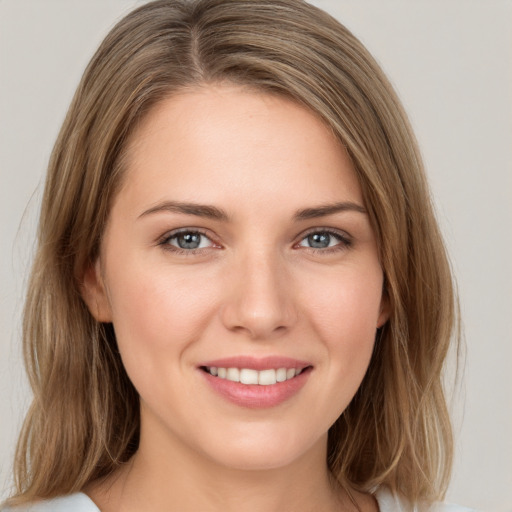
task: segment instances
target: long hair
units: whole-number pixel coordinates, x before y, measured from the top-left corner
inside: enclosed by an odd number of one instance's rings
[[[369,369],[354,399],[329,431],[327,464],[335,478],[365,492],[383,484],[413,501],[442,499],[449,479],[452,457],[452,436],[441,380],[442,368],[453,333],[456,304],[448,260],[433,210],[416,141],[397,96],[374,59],[345,27],[322,11],[300,0],[160,0],[141,6],[115,25],[91,60],[78,87],[50,159],[38,231],[38,247],[28,287],[23,325],[24,356],[34,397],[19,440],[15,464],[16,493],[9,502],[13,504],[74,492],[96,479],[110,474],[137,451],[140,424],[138,395],[123,369],[112,325],[95,322],[81,297],[80,280],[85,267],[96,259],[111,203],[123,177],[126,140],[153,105],[181,90],[211,83],[232,83],[291,98],[319,116],[348,150],[356,171],[379,248],[384,277],[384,291],[392,309],[390,319],[379,331]]]

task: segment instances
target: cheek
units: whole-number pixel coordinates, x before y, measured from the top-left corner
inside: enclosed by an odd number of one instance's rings
[[[113,322],[121,351],[132,351],[136,357],[150,356],[156,352],[161,353],[166,350],[178,350],[197,338],[211,317],[215,300],[215,293],[210,280],[204,279],[198,272],[192,280],[189,273],[172,271],[164,266],[157,267],[146,264],[124,264],[120,261],[110,273],[110,291],[109,296],[112,308]]]
[[[319,328],[338,333],[358,337],[357,333],[371,332],[375,333],[381,309],[382,289],[383,279],[379,268],[368,266],[362,271],[348,271],[328,274],[322,279],[316,279],[316,287],[310,287],[308,293],[309,297],[310,309]]]
[[[369,362],[373,349],[378,321],[381,309],[382,275],[378,266],[371,267],[365,272],[347,272],[326,279],[315,287],[315,291],[310,293],[309,319],[321,339],[328,354],[329,363],[335,370],[333,379],[338,375],[342,375],[358,384],[363,377]]]

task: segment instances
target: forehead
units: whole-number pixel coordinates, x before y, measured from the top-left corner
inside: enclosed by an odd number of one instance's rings
[[[267,196],[268,203],[296,199],[328,202],[340,200],[362,201],[359,184],[347,152],[320,118],[294,101],[280,96],[243,89],[236,86],[219,85],[203,87],[179,93],[157,104],[143,120],[134,132],[128,144],[123,192],[134,195],[147,202],[163,200],[169,195],[178,196],[179,200],[201,201],[210,203],[224,200],[226,195],[241,197],[247,202]]]

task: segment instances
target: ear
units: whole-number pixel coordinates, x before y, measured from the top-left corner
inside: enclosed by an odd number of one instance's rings
[[[105,323],[112,322],[112,313],[100,267],[99,257],[94,264],[91,264],[86,268],[81,280],[81,291],[82,297],[87,305],[90,312],[95,319],[99,322]]]
[[[376,327],[379,328],[381,327],[388,321],[391,314],[391,307],[388,295],[384,290],[383,292],[381,300],[380,310],[378,318]]]

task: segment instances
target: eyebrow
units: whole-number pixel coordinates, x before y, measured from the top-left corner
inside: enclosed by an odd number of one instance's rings
[[[226,221],[230,218],[225,211],[215,206],[205,205],[194,203],[170,201],[164,201],[145,211],[138,217],[140,218],[154,213],[163,212],[179,213],[181,214],[192,215],[222,221]]]
[[[294,216],[295,220],[304,220],[322,217],[331,215],[342,212],[351,211],[366,214],[367,212],[363,206],[357,203],[348,201],[346,202],[340,202],[323,205],[317,207],[302,209],[297,211]]]
[[[154,213],[165,212],[176,213],[190,215],[222,221],[228,221],[230,216],[222,209],[215,206],[186,202],[168,201],[164,201],[144,211],[138,218],[141,218]],[[331,215],[342,212],[351,211],[366,214],[366,210],[363,206],[353,202],[348,201],[346,202],[340,202],[302,209],[296,211],[293,218],[298,221],[322,217]]]

